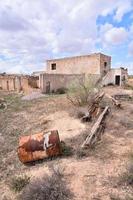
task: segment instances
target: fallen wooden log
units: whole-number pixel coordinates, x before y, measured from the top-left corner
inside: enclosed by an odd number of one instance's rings
[[[104,95],[104,92],[101,93],[97,95],[96,96],[91,104],[88,108],[88,113],[87,113],[80,119],[84,122],[91,121],[91,119],[97,117],[99,114],[101,110],[100,105],[99,107],[100,102],[102,99]]]
[[[88,146],[90,147],[94,145],[101,137],[101,134],[103,134],[105,126],[105,125],[104,121],[105,117],[109,111],[109,107],[107,105],[104,110],[99,117],[93,126],[90,133],[87,137],[83,144],[82,143],[82,148],[84,148]]]
[[[128,101],[133,100],[133,96],[128,94],[115,94],[113,97],[117,100],[119,100]]]

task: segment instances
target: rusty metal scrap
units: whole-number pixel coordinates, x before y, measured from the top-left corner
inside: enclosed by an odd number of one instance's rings
[[[27,136],[23,136],[19,139],[18,156],[21,162],[24,163],[25,163],[42,159],[51,157],[60,155],[61,153],[61,147],[60,142],[59,135],[57,130],[56,130],[45,133],[39,133],[32,135]]]

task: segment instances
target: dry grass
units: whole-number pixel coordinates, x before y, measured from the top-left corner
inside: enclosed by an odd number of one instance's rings
[[[16,176],[12,178],[9,185],[12,190],[16,192],[20,192],[25,186],[26,188],[27,183],[28,185],[30,181],[30,179],[31,178],[26,175],[18,175],[20,176]]]
[[[54,96],[54,95],[30,101],[23,101],[21,100],[21,96],[16,94],[11,93],[4,93],[0,92],[1,99],[2,98],[4,98],[8,105],[6,110],[1,110],[0,113],[0,145],[2,145],[2,148],[0,150],[0,180],[6,179],[11,176],[14,171],[19,171],[23,170],[24,166],[22,166],[18,159],[16,155],[16,151],[18,144],[18,140],[20,135],[24,135],[30,133],[34,133],[43,131],[47,129],[49,121],[47,119],[47,115],[51,113],[53,113],[60,110],[69,110],[71,107],[68,102],[65,96],[57,96],[59,95]]]
[[[80,199],[84,198],[84,187],[86,187],[83,177],[88,174],[94,174],[99,185],[91,182],[91,178],[88,178],[87,192],[88,192],[86,196],[89,197],[97,191],[96,197],[99,193],[99,199],[104,199],[103,191],[105,191],[109,200],[110,191],[114,189],[113,183],[111,185],[108,178],[110,171],[115,178],[116,176],[118,182],[118,175],[124,173],[121,169],[126,161],[125,157],[124,157],[131,146],[131,136],[129,139],[129,134],[125,133],[132,130],[132,115],[131,111],[132,107],[132,102],[123,103],[123,109],[117,110],[112,107],[112,115],[109,115],[107,119],[107,126],[101,141],[96,146],[94,149],[87,149],[87,151],[82,151],[80,147],[88,134],[94,122],[94,121],[87,124],[81,124],[86,127],[86,131],[83,132],[82,126],[79,126],[79,130],[75,129],[75,126],[69,130],[67,130],[68,123],[65,124],[65,119],[67,119],[68,113],[72,108],[65,95],[53,95],[30,101],[22,101],[20,96],[16,94],[4,94],[3,96],[8,104],[7,109],[0,111],[0,144],[2,148],[0,150],[0,176],[1,186],[0,190],[6,190],[3,186],[8,185],[8,181],[12,179],[13,174],[25,174],[30,173],[34,175],[34,171],[49,169],[51,164],[56,165],[59,161],[65,168],[65,174],[73,173],[73,175],[60,177],[63,187],[63,191],[66,191],[67,185],[66,179],[71,187],[72,184],[74,188],[74,194],[82,196]],[[31,166],[26,166],[19,162],[16,152],[18,144],[18,139],[20,135],[34,134],[34,133],[50,129],[52,127],[58,127],[58,122],[64,121],[59,127],[60,129],[60,136],[70,136],[62,138],[65,142],[64,155],[51,161],[49,160],[36,163]],[[27,194],[28,198],[32,199],[32,194],[38,192],[42,185],[42,191],[38,193],[44,194],[47,191],[51,195],[49,187],[45,188],[45,181],[51,179],[51,176],[45,176],[37,176],[36,183],[32,180],[28,185],[21,190],[21,192]],[[132,200],[125,197],[127,193],[130,198],[130,192],[128,188],[132,187],[127,178],[124,185],[120,185],[115,188],[118,193],[118,199],[123,200]],[[56,118],[61,118],[60,114],[62,110],[65,110],[67,114],[63,120]],[[50,180],[50,184],[57,184],[60,176],[57,176],[56,180]],[[83,114],[78,111],[78,115],[73,116],[77,118]],[[122,188],[125,195],[121,198],[121,192]],[[56,191],[62,191],[62,188],[56,188]],[[81,123],[78,119],[74,119],[77,123]],[[103,185],[103,181],[107,181],[105,185]],[[78,180],[81,179],[80,187]],[[123,117],[125,115],[126,121],[124,121]],[[30,190],[31,197],[28,196]],[[54,114],[57,110],[58,115]],[[130,170],[127,169],[128,175]],[[54,192],[57,196],[58,193]],[[50,117],[54,115],[54,118]],[[53,186],[50,186],[54,190]],[[38,190],[35,189],[37,186]]]
[[[33,183],[32,181],[23,191],[19,198],[21,200],[57,200],[68,200],[72,199],[73,195],[71,191],[69,190],[67,185],[63,178],[63,174],[59,173],[61,172],[57,170],[53,170],[51,175],[43,175],[42,177],[38,178],[35,179]]]

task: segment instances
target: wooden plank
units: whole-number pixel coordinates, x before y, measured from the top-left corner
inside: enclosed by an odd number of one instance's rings
[[[85,148],[87,146],[92,146],[100,136],[100,135],[103,130],[105,125],[103,123],[103,119],[104,121],[105,117],[107,114],[109,110],[109,108],[107,105],[104,110],[99,117],[93,126],[90,133],[87,137],[83,144],[82,143],[82,148]]]

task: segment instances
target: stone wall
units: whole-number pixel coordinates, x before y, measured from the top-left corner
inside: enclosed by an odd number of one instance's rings
[[[46,73],[59,74],[83,74],[81,73],[90,74],[103,74],[105,70],[106,71],[109,70],[111,66],[111,57],[100,53],[96,53],[94,54],[83,56],[79,56],[67,58],[58,59],[50,60],[47,61],[47,68]],[[52,70],[52,64],[56,64],[55,69]],[[104,65],[106,61],[107,64],[106,68]]]
[[[41,91],[44,93],[55,92],[56,92],[56,90],[63,87],[64,88],[69,88],[71,84],[76,84],[80,82],[83,83],[85,79],[85,75],[83,74],[47,74],[45,73],[40,75],[40,83]],[[49,88],[49,92],[48,91]]]
[[[3,74],[5,75],[0,75],[0,88],[1,90],[10,91],[16,91],[18,92],[23,91],[24,93],[28,93],[33,89],[38,87],[38,79],[40,78],[36,77],[29,76],[19,75],[15,75]]]

